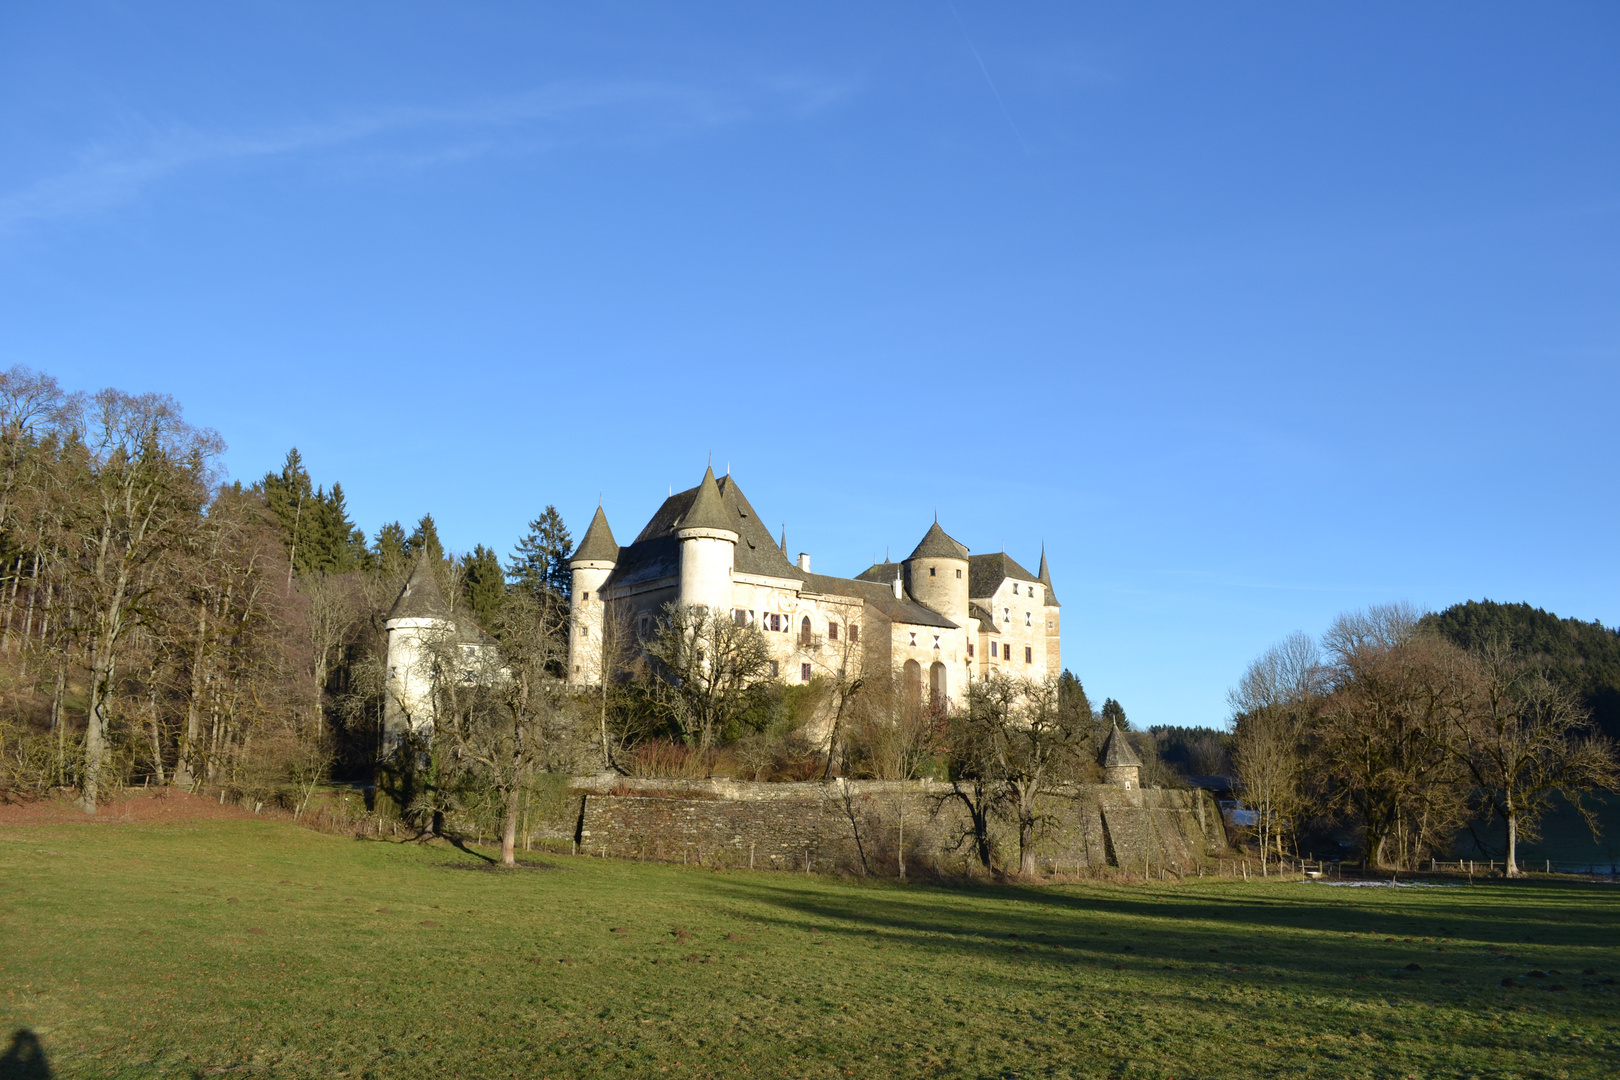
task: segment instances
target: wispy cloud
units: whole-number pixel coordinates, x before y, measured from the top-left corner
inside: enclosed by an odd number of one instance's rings
[[[742,86],[710,87],[676,82],[640,81],[559,83],[512,95],[444,107],[372,108],[249,134],[204,129],[181,121],[154,123],[141,117],[127,118],[121,135],[81,147],[70,167],[0,195],[0,233],[38,222],[103,212],[128,202],[168,178],[208,166],[262,162],[346,148],[387,146],[391,164],[421,167],[449,164],[511,146],[530,151],[572,144],[622,145],[669,140],[771,114],[806,115],[831,105],[851,93],[850,84],[804,76],[779,76]]]

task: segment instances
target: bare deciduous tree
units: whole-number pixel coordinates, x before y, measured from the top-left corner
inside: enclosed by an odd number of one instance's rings
[[[740,624],[726,612],[685,605],[668,605],[646,649],[657,670],[651,684],[653,701],[680,736],[707,757],[714,746],[717,733],[725,730],[750,707],[752,693],[768,678],[771,659],[767,640],[757,628]]]

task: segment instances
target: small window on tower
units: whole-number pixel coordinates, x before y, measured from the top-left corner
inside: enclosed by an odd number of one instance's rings
[[[973,658],[975,654],[975,646],[970,642],[967,646],[967,655],[969,658]]]
[[[959,579],[962,577],[962,569],[958,568],[955,573],[956,578]]]
[[[590,598],[589,591],[584,591],[582,595],[583,601],[588,602]]]
[[[1054,625],[1053,620],[1047,619],[1047,629],[1053,629]]]
[[[932,577],[936,576],[936,568],[931,566],[929,569],[929,576]]]
[[[583,638],[589,638],[589,627],[580,627],[580,636]]]

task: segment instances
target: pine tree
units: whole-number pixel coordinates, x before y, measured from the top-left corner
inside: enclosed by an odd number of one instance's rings
[[[443,546],[438,535],[435,522],[431,514],[425,514],[419,521],[415,530],[405,543],[406,554],[412,558],[423,555],[433,561],[442,560],[444,556]]]
[[[1129,722],[1121,705],[1111,697],[1106,699],[1101,711],[1101,716],[1106,728],[1116,725],[1122,730],[1129,730]]]
[[[571,594],[572,575],[567,560],[573,549],[570,533],[554,505],[547,505],[541,515],[530,522],[528,534],[519,541],[509,562],[507,572],[514,588],[521,588],[537,596],[548,592],[567,599]]]
[[[472,554],[462,557],[462,577],[464,594],[477,622],[484,627],[493,627],[506,593],[505,580],[498,557],[492,549],[479,543]]]
[[[397,520],[384,525],[376,532],[370,555],[375,568],[387,578],[402,577],[409,562],[408,540],[402,526]]]

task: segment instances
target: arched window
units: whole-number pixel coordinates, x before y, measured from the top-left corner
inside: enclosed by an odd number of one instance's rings
[[[802,618],[800,630],[800,645],[807,647],[812,644],[812,627],[810,618],[806,616]]]
[[[916,660],[907,660],[902,667],[902,680],[904,699],[904,706],[908,714],[914,716],[920,711],[921,701],[921,667]]]
[[[947,680],[945,664],[937,661],[930,666],[930,682],[929,686],[931,710],[937,713],[943,710],[946,702]]]

